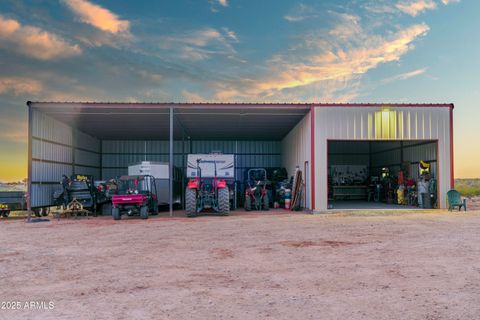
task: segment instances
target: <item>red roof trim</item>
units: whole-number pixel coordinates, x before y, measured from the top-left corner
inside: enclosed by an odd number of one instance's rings
[[[34,102],[28,101],[26,105],[35,104],[65,104],[87,106],[120,106],[133,107],[135,106],[150,107],[160,106],[165,107],[171,106],[176,107],[216,107],[231,106],[254,107],[303,107],[307,108],[314,107],[447,107],[452,108],[454,107],[453,103],[235,103],[231,102],[223,103],[195,103],[173,102],[94,102]]]

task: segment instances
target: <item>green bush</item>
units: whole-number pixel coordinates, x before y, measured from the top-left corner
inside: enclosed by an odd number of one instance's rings
[[[461,184],[457,184],[455,187],[456,190],[459,191],[462,196],[469,197],[479,196],[480,194],[480,185],[475,185]]]

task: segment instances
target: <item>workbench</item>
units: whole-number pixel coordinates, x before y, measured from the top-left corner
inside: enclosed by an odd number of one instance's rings
[[[333,200],[344,199],[357,199],[355,200],[363,199],[367,199],[368,195],[368,187],[364,185],[345,186],[341,185],[343,186],[332,186],[333,190]]]

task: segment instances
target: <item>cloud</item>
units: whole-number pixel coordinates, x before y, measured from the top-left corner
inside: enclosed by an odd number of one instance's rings
[[[115,34],[123,32],[128,32],[130,27],[130,22],[126,20],[122,20],[115,14],[110,11],[109,10],[85,0],[62,0],[69,8],[82,22],[89,24],[98,29],[107,32]]]
[[[188,91],[189,90],[183,90],[181,93],[182,97],[188,102],[194,102],[198,103],[203,102],[207,102],[210,100],[208,100],[204,97],[196,93]]]
[[[416,16],[423,11],[436,9],[437,5],[436,4],[433,0],[403,0],[405,1],[398,2],[395,6],[397,9],[403,12],[412,16]]]
[[[17,96],[23,94],[38,94],[43,88],[42,84],[38,81],[32,79],[16,77],[0,77],[0,94],[12,93]]]
[[[239,40],[237,34],[233,31],[229,29],[226,27],[222,28],[222,29],[227,37],[235,42],[239,42]]]
[[[397,61],[406,53],[413,48],[413,41],[428,32],[429,28],[424,24],[416,24],[385,37],[367,33],[359,24],[359,18],[354,16],[341,15],[342,23],[329,30],[326,35],[315,32],[305,38],[303,45],[297,46],[293,53],[274,56],[267,64],[269,70],[266,75],[253,79],[246,79],[236,83],[229,83],[219,84],[216,95],[217,99],[246,98],[256,98],[283,97],[293,90],[301,97],[303,92],[311,95],[320,89],[327,92],[330,97],[335,90],[344,90],[344,96],[352,97],[347,88],[368,71],[388,62]]]
[[[236,53],[230,42],[238,42],[238,38],[234,32],[224,28],[224,34],[213,28],[208,27],[196,31],[183,34],[165,37],[161,41],[161,48],[170,50],[185,60],[194,61],[199,61],[208,59],[213,55],[232,55]]]
[[[79,46],[70,44],[59,36],[36,27],[26,25],[24,26],[17,21],[12,19],[7,19],[0,16],[0,47],[7,50],[11,50],[26,56],[41,60],[49,60],[68,57],[78,55],[82,52]]]
[[[318,17],[318,14],[315,9],[311,7],[304,4],[300,4],[294,8],[290,13],[284,16],[284,19],[290,22],[299,22],[304,20]]]
[[[404,73],[388,78],[385,79],[381,82],[385,83],[388,83],[393,82],[399,80],[406,80],[423,74],[426,72],[427,68],[420,68],[422,69],[418,69],[408,72]]]
[[[442,0],[442,3],[445,5],[447,5],[451,3],[458,3],[462,0]]]
[[[228,0],[218,0],[218,3],[222,6],[227,7],[228,5]]]

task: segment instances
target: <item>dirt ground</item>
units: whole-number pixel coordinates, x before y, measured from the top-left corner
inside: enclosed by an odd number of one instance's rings
[[[296,319],[480,319],[480,211],[459,212],[364,212],[321,215],[293,214],[279,211],[267,213],[236,213],[229,217],[170,218],[156,217],[143,221],[136,218],[115,222],[108,217],[31,223],[18,219],[0,220],[0,302],[19,301],[21,310],[0,310],[0,319]],[[44,302],[44,310],[38,310],[42,305],[25,309],[25,301]]]

